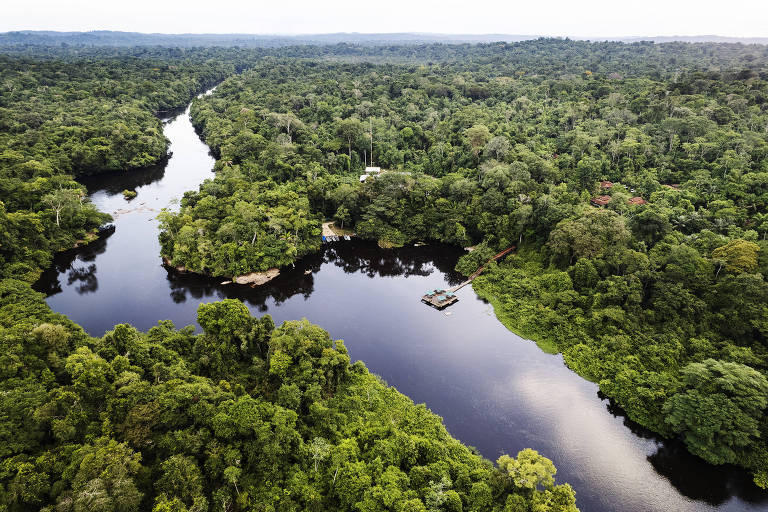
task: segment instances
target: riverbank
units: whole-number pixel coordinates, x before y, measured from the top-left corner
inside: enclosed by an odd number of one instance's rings
[[[113,224],[108,224],[99,228],[89,231],[82,239],[78,239],[72,247],[64,250],[65,251],[79,249],[106,237],[114,233],[115,229]]]
[[[146,332],[161,319],[169,319],[177,326],[196,325],[198,305],[228,298],[239,298],[255,315],[271,314],[277,323],[304,317],[328,330],[335,339],[344,339],[353,361],[359,359],[396,389],[442,416],[451,434],[493,461],[501,453],[512,453],[533,446],[556,463],[559,478],[572,484],[584,510],[644,512],[717,510],[732,512],[751,510],[761,499],[745,486],[743,472],[710,466],[645,431],[628,428],[624,417],[614,414],[592,384],[565,367],[561,356],[544,353],[539,347],[510,333],[495,317],[492,310],[466,286],[449,317],[418,303],[423,290],[452,287],[465,280],[454,269],[463,251],[459,247],[435,244],[381,250],[374,241],[354,240],[325,245],[284,268],[279,276],[260,287],[222,285],[220,280],[189,274],[170,274],[158,261],[157,221],[153,212],[132,211],[116,218],[117,232],[102,244],[85,247],[75,260],[56,263],[46,287],[51,308],[66,315],[97,337],[121,323],[129,323]],[[122,190],[135,187],[139,201],[154,209],[162,209],[212,175],[213,160],[184,115],[164,127],[172,145],[172,156],[167,167],[149,174],[117,173],[91,189],[93,202],[106,212],[125,207]]]
[[[354,236],[355,234],[354,230],[339,227],[334,224],[336,223],[331,221],[327,221],[322,223],[322,236],[326,237],[331,236]]]
[[[182,275],[194,275],[206,279],[221,281],[220,285],[227,285],[231,284],[244,285],[255,287],[265,284],[280,275],[280,269],[272,268],[259,272],[252,272],[241,275],[230,277],[214,276],[188,270],[182,265],[174,265],[169,258],[162,256],[161,258],[163,266],[170,272]]]
[[[728,405],[733,401],[730,381],[745,386],[743,393],[753,393],[759,404],[762,399],[758,390],[768,388],[761,375],[728,352],[721,353],[714,345],[703,357],[695,355],[697,344],[703,345],[704,339],[696,339],[696,333],[681,331],[676,324],[662,329],[651,325],[631,303],[623,309],[616,306],[616,299],[629,292],[625,278],[615,277],[613,289],[593,289],[583,284],[589,275],[567,272],[544,263],[537,252],[530,249],[474,281],[475,292],[493,305],[496,316],[510,330],[535,341],[543,350],[562,354],[567,367],[583,378],[599,384],[601,391],[634,422],[664,437],[683,440],[691,453],[712,464],[732,463],[751,471],[756,485],[766,486],[759,448],[761,440],[756,433],[748,434],[755,451],[728,442],[732,433],[709,426],[694,435],[679,427],[674,415],[680,400],[689,396],[687,376],[694,370],[706,375],[710,372],[719,379],[708,392],[716,394]],[[707,408],[696,413],[711,421],[709,425],[728,424],[733,420],[731,414]],[[717,441],[727,447],[726,455],[716,455],[716,449],[702,449],[704,435],[708,436],[707,448]],[[696,395],[695,403],[703,402],[705,397]]]

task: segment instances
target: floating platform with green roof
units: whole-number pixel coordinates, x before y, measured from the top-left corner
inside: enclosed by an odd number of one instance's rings
[[[451,291],[447,291],[443,289],[436,289],[427,292],[422,298],[421,301],[440,310],[458,301],[458,297]]]

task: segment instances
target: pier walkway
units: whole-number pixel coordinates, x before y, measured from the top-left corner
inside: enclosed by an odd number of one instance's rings
[[[421,301],[437,309],[441,310],[458,301],[458,297],[454,293],[469,284],[484,271],[487,265],[492,261],[496,261],[508,254],[515,249],[515,246],[511,246],[495,255],[482,266],[469,276],[467,280],[447,290],[442,289],[430,291],[421,298]]]

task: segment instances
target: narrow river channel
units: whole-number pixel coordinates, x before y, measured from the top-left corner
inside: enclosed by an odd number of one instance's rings
[[[662,440],[632,423],[598,394],[598,387],[565,368],[561,356],[543,353],[535,344],[506,330],[493,314],[491,307],[477,298],[470,286],[458,291],[459,302],[449,308],[450,316],[419,303],[422,292],[461,280],[452,269],[462,250],[444,245],[384,250],[360,240],[327,244],[322,252],[308,257],[264,287],[253,289],[196,277],[171,275],[160,265],[157,214],[212,175],[213,159],[189,122],[188,110],[165,123],[165,134],[171,141],[172,156],[164,167],[98,176],[84,181],[97,208],[113,214],[116,230],[112,236],[80,250],[60,255],[38,285],[53,310],[64,313],[96,337],[118,323],[128,322],[145,331],[162,319],[170,319],[179,327],[194,323],[198,304],[229,297],[242,299],[255,315],[271,314],[277,322],[304,317],[328,330],[334,338],[344,338],[353,360],[359,359],[399,390],[443,417],[450,433],[494,461],[502,453],[516,454],[521,448],[533,447],[555,462],[558,482],[568,482],[576,489],[578,506],[584,511],[621,511],[768,510],[768,494],[754,487],[748,475],[734,467],[713,467],[688,454],[679,443]],[[128,202],[122,197],[123,189],[135,189],[138,197]]]

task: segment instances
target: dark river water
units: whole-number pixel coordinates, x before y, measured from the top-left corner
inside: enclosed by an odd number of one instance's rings
[[[748,475],[734,467],[713,467],[688,454],[679,443],[663,440],[634,425],[598,394],[598,387],[566,369],[561,356],[544,353],[534,343],[512,334],[496,319],[490,306],[477,298],[470,286],[458,291],[459,302],[448,309],[450,316],[421,304],[419,298],[427,290],[458,282],[461,278],[452,271],[461,250],[443,245],[384,250],[360,240],[326,244],[322,252],[306,258],[258,290],[196,277],[171,275],[160,264],[156,216],[162,207],[178,208],[174,201],[212,175],[213,159],[194,131],[186,112],[165,123],[165,133],[172,142],[172,157],[164,167],[135,172],[105,174],[85,182],[97,207],[114,215],[115,234],[88,247],[59,256],[37,287],[47,293],[50,306],[83,326],[91,334],[98,337],[117,323],[128,322],[145,331],[162,319],[171,319],[178,327],[195,323],[197,304],[229,297],[242,299],[255,314],[271,313],[276,322],[305,318],[326,328],[335,339],[344,339],[354,361],[359,359],[399,390],[443,417],[450,433],[494,461],[502,453],[514,454],[530,446],[555,462],[558,482],[568,482],[576,489],[578,506],[584,511],[611,511],[768,510],[768,494],[754,487]],[[125,189],[135,189],[139,196],[127,202],[120,193]]]

